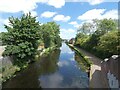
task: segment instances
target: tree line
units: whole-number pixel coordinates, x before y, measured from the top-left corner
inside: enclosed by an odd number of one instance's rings
[[[29,14],[23,14],[20,18],[10,17],[9,18],[9,25],[4,25],[7,30],[7,32],[2,32],[1,35],[2,38],[1,38],[3,45],[6,45],[5,52],[4,50],[3,56],[11,56],[13,57],[15,62],[19,62],[22,63],[30,61],[33,61],[35,57],[38,53],[38,46],[43,45],[44,45],[45,48],[48,48],[52,46],[61,46],[61,39],[59,35],[60,31],[59,25],[58,25],[54,22],[48,22],[44,24],[42,24],[36,20],[36,17],[32,17],[30,12]]]
[[[105,59],[103,58],[111,57],[109,56],[116,54],[120,54],[118,53],[120,50],[120,44],[119,42],[120,38],[119,40],[120,33],[118,31],[118,22],[117,20],[109,19],[97,20],[99,19],[95,19],[90,23],[85,23],[80,27],[78,28],[76,37],[75,38],[75,45],[79,47],[83,48],[99,57]]]

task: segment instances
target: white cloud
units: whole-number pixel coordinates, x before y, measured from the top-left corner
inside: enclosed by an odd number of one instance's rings
[[[114,19],[118,19],[118,10],[111,10],[107,12],[103,15],[102,14],[102,18],[107,18],[107,19],[111,18]]]
[[[51,18],[52,17],[56,14],[58,13],[54,12],[46,11],[47,12],[43,12],[41,15],[41,17],[47,18]]]
[[[66,22],[70,20],[72,18],[70,16],[58,15],[57,15],[52,19],[56,21],[61,21]]]
[[[108,18],[117,19],[118,17],[118,11],[116,10],[112,10],[105,12],[107,10],[103,9],[94,9],[90,10],[86,12],[78,17],[79,20],[84,20],[88,21],[89,19],[89,21],[93,19],[101,19]]]
[[[30,12],[34,10],[38,7],[37,3],[43,3],[48,5],[53,6],[57,8],[60,8],[65,5],[65,1],[63,0],[0,0],[0,12],[4,12],[13,13],[20,12],[21,11],[25,13],[30,11]]]
[[[89,2],[88,1],[89,0],[87,0],[64,0],[67,2]],[[119,0],[103,0],[103,2],[119,2]],[[90,1],[94,2],[92,1],[96,1],[100,2],[100,0],[90,0],[89,1],[90,3]]]
[[[103,14],[105,10],[106,9],[94,9],[90,10],[86,12],[78,17],[79,20],[86,20],[99,19],[101,18],[101,14]]]
[[[92,19],[99,19],[99,20],[107,18],[107,19],[111,19],[109,18],[114,19],[118,19],[118,11],[116,10],[111,10],[107,11],[103,9],[95,9],[88,11],[82,15],[77,18],[80,20],[82,20],[81,25],[78,26],[82,26],[84,22],[85,24],[87,22],[88,23],[92,23],[92,25],[94,25],[94,21],[93,23]],[[95,26],[92,30],[93,33],[96,29],[96,28]],[[97,11],[98,11],[98,12],[97,13]]]
[[[105,1],[103,0],[87,0],[89,4],[94,5],[100,4],[101,3]]]
[[[76,30],[72,29],[60,29],[60,37],[63,39],[69,39],[74,38],[76,34]]]
[[[79,27],[79,24],[75,21],[73,21],[68,24],[70,24],[77,28]]]
[[[56,64],[60,67],[67,66],[69,66],[69,62],[65,61],[60,61]]]
[[[31,14],[33,16],[37,16],[37,12],[36,11],[32,11]]]
[[[44,88],[54,88],[63,87],[62,84],[61,84],[64,78],[63,79],[63,75],[60,74],[56,72],[57,73],[49,74],[47,76],[47,74],[43,76],[42,75],[39,79],[40,83],[40,87],[41,86]]]
[[[54,6],[56,8],[60,8],[65,5],[65,0],[49,0],[48,3],[48,5]]]
[[[8,25],[10,24],[8,19],[6,19],[3,21],[3,24],[10,26]]]
[[[73,33],[76,31],[73,29],[61,29],[62,32]]]
[[[119,0],[64,0],[67,2],[87,2],[91,5],[95,5],[100,4],[104,2],[119,2]]]
[[[0,11],[3,12],[8,12],[13,13],[21,11],[25,12],[25,13],[33,10],[37,7],[36,3],[40,1],[36,0],[1,0],[0,3]]]
[[[68,24],[74,25],[79,24],[75,21],[73,21]]]

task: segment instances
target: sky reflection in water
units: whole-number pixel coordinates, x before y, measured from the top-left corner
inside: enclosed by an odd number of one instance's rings
[[[81,61],[79,57],[76,58],[77,54],[73,51],[64,43],[63,43],[61,48],[53,51],[47,56],[43,56],[39,58],[41,59],[30,65],[29,66],[29,67],[17,74],[15,78],[13,78],[5,83],[3,84],[3,88],[69,88],[84,88],[88,87],[88,83],[89,81],[87,73],[81,69],[80,64],[78,66],[78,61],[82,62]]]
[[[63,42],[61,49],[60,47],[61,51],[59,59],[59,62],[58,60],[57,65],[59,69],[55,72],[51,74],[47,75],[44,75],[39,77],[40,85],[41,86],[44,88],[69,88],[67,87],[72,88],[87,88],[88,86],[88,77],[86,72],[80,70],[80,68],[76,66],[77,62],[74,59],[74,55],[75,53],[64,43]]]

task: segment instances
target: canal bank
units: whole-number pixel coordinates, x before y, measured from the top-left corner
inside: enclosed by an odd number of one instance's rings
[[[80,58],[81,56],[86,63],[88,68],[89,67],[93,64],[92,63],[85,55],[80,52],[80,50],[77,50],[79,49],[75,47],[71,44],[67,44],[70,48],[74,49],[80,56]]]
[[[76,47],[74,48],[76,48],[85,56],[89,59],[92,63],[90,67],[89,83],[89,88],[109,88],[107,83],[106,82],[105,80],[104,82],[104,76],[102,75],[101,68],[101,61],[103,61],[99,58],[84,50],[80,48]]]
[[[74,51],[78,53],[81,58],[82,56],[82,59],[81,59],[84,63],[84,64],[87,68],[86,69],[87,74],[88,72],[89,79],[90,77],[90,71],[92,63],[88,58],[89,57],[87,57],[83,54],[79,51],[81,50],[79,50],[71,44],[67,44],[68,46],[74,50],[76,50]]]
[[[27,68],[27,66],[28,68],[30,64],[35,62],[30,62],[24,65],[23,68],[19,67],[15,65],[13,65],[13,61],[12,57],[8,56],[6,57],[2,57],[2,53],[4,52],[5,48],[5,46],[0,46],[0,51],[1,49],[0,56],[0,67],[1,65],[0,70],[0,87],[2,83],[5,82],[6,82],[10,79],[16,77],[16,74],[21,72],[23,70]],[[39,50],[39,54],[35,56],[35,60],[33,61],[37,61],[39,57],[41,57],[43,55],[47,55],[53,50],[57,47],[55,46],[45,49],[44,49],[40,51]],[[39,47],[38,50],[40,49]]]
[[[60,49],[56,49],[46,56],[47,55],[40,57],[40,59],[39,60],[34,63],[33,63],[27,68],[21,72],[17,74],[15,78],[11,78],[13,79],[7,81],[7,82],[3,84],[3,88],[37,88],[88,88],[89,84],[89,80],[88,75],[86,71],[84,71],[82,63],[83,62],[79,63],[83,60],[80,60],[79,56],[75,51],[70,49],[65,43],[62,43],[62,47]]]

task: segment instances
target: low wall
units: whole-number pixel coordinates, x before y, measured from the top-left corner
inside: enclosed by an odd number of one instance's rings
[[[120,74],[118,70],[120,67],[118,64],[120,64],[120,56],[116,55],[114,55],[108,59],[107,57],[101,64],[101,68],[102,74],[103,74],[105,78],[103,79],[106,79],[105,82],[106,80],[110,88],[120,88]]]
[[[2,87],[2,82],[4,82],[10,78],[11,77],[12,77],[15,72],[16,72],[17,68],[18,67],[14,66],[12,62],[13,62],[12,59],[13,61],[12,57],[6,56],[8,57],[2,57],[1,55],[0,60],[0,90]]]

